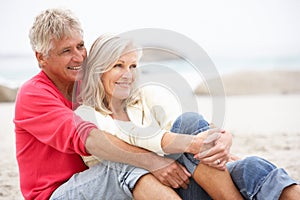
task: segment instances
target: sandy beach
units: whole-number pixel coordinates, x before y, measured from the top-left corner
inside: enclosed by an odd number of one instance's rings
[[[290,175],[296,180],[300,180],[300,162],[299,158],[300,146],[300,127],[299,123],[300,115],[300,95],[252,95],[250,96],[230,96],[226,98],[226,111],[224,124],[224,128],[233,134],[233,138],[232,153],[242,157],[253,155],[261,156],[271,161],[278,166],[285,168]],[[0,199],[22,199],[19,186],[18,170],[15,157],[13,122],[14,103],[0,103],[0,117],[1,137],[2,145],[0,145],[0,154],[1,158],[0,167]],[[211,119],[211,111],[213,107],[209,97],[198,97],[199,108],[208,121]]]
[[[0,134],[2,145],[0,145],[0,155],[1,159],[0,164],[0,199],[10,199],[15,200],[22,199],[21,193],[19,187],[19,182],[18,169],[16,160],[15,155],[15,141],[13,120],[14,112],[14,103],[0,103],[0,125],[1,129]]]

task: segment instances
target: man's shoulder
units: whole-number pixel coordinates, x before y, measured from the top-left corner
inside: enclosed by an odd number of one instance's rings
[[[22,104],[27,103],[32,104],[32,101],[40,101],[49,103],[60,102],[57,100],[59,100],[69,107],[72,107],[72,103],[67,100],[60,92],[56,87],[44,74],[40,73],[23,83],[23,85],[19,88],[16,100],[16,102],[21,102]]]
[[[40,72],[25,82],[24,82],[20,88],[20,91],[24,91],[28,93],[40,93],[44,91],[55,90],[56,90],[56,87],[54,85],[48,78],[44,73]]]

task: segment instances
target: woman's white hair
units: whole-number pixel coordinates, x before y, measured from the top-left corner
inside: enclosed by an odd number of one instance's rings
[[[42,12],[36,17],[34,22],[30,30],[29,35],[30,41],[33,51],[41,53],[46,56],[47,56],[49,52],[53,47],[52,40],[54,39],[58,40],[63,37],[70,36],[74,35],[76,33],[80,33],[83,37],[83,31],[81,25],[79,21],[73,14],[70,10],[66,9],[61,9],[56,8],[52,9],[48,9]]]
[[[83,69],[83,73],[79,98],[78,98],[80,103],[93,107],[97,110],[103,114],[111,114],[110,108],[109,110],[104,87],[101,78],[104,73],[112,69],[122,55],[134,51],[138,53],[138,61],[142,54],[140,49],[130,40],[118,36],[112,35],[108,35],[103,35],[96,39],[91,48],[89,54],[87,58],[84,62],[82,67]],[[128,105],[134,104],[139,98],[139,94],[138,90],[133,87],[129,96],[123,103],[125,109]]]

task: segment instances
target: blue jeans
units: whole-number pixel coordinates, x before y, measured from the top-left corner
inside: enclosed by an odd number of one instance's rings
[[[50,200],[85,199],[103,199],[107,199],[129,200],[133,199],[132,191],[139,178],[146,174],[150,173],[143,169],[128,165],[120,163],[107,161],[101,161],[100,163],[82,172],[73,175],[68,181],[57,188],[53,193],[50,198]]]
[[[227,163],[227,167],[231,175],[233,181],[236,186],[245,199],[256,199],[263,200],[278,199],[284,188],[291,185],[298,183],[289,176],[284,169],[278,168],[267,160],[255,156],[251,156],[237,161]],[[209,128],[209,124],[204,120],[202,116],[196,113],[189,112],[182,115],[176,119],[171,130],[172,132],[186,134],[196,134],[206,130]],[[188,188],[185,190],[181,188],[175,191],[185,200],[192,199],[211,199],[207,193],[191,178]],[[199,161],[193,158],[193,155],[186,153],[182,154],[175,154],[167,156],[176,160],[187,168],[192,175]]]

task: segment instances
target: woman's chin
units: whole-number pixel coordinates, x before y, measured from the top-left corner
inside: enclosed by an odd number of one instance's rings
[[[129,93],[117,93],[119,94],[114,94],[113,97],[117,99],[124,100],[128,98],[129,97]]]

